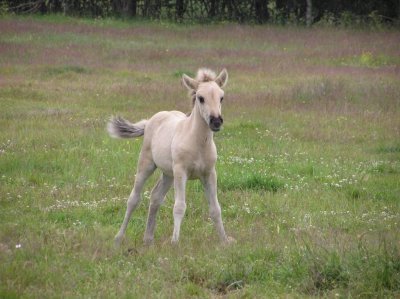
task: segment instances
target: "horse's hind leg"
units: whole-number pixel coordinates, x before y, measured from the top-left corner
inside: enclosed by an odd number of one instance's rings
[[[156,216],[161,205],[164,200],[167,193],[171,186],[173,181],[173,177],[170,177],[163,174],[152,191],[151,196],[147,224],[146,229],[144,237],[144,242],[147,244],[152,244],[154,237],[154,232],[156,221]]]
[[[141,193],[145,182],[148,178],[154,171],[156,167],[152,159],[146,154],[142,151],[141,155],[140,155],[138,168],[136,176],[135,181],[134,187],[128,199],[127,204],[127,208],[123,222],[118,233],[115,237],[115,245],[119,246],[125,234],[126,229],[130,218],[132,213],[137,207],[141,200]]]

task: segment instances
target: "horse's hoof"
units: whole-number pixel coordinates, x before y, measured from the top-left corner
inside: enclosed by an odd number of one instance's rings
[[[145,246],[149,246],[153,245],[154,241],[154,239],[150,238],[146,238],[142,241],[144,241],[144,244]]]
[[[117,235],[114,239],[114,246],[115,248],[119,248],[122,242],[123,238],[123,236],[119,236]]]
[[[227,236],[225,240],[224,239],[224,244],[229,245],[234,244],[238,243],[237,242],[233,237]]]

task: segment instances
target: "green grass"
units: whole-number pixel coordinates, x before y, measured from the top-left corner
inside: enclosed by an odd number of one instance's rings
[[[393,31],[355,31],[340,29],[245,26],[231,24],[203,26],[137,21],[92,20],[47,16],[43,17],[1,17],[0,22],[0,245],[0,298],[159,298],[227,297],[232,298],[304,298],[315,297],[338,298],[398,298],[400,294],[400,94],[398,33]],[[111,115],[119,114],[133,121],[148,117],[161,110],[189,111],[191,103],[179,81],[183,73],[193,75],[203,65],[219,70],[226,66],[230,76],[223,107],[224,129],[215,135],[218,152],[218,195],[227,232],[238,241],[227,248],[219,243],[208,213],[208,208],[200,182],[189,182],[187,190],[187,209],[178,246],[171,246],[173,195],[171,190],[159,214],[155,245],[146,248],[142,243],[150,191],[158,178],[159,171],[146,184],[142,203],[132,216],[122,249],[113,249],[113,239],[123,219],[127,197],[131,190],[142,140],[113,140],[106,134],[105,125]]]

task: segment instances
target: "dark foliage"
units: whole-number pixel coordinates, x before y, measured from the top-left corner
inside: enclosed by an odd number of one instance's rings
[[[179,21],[226,21],[256,23],[276,23],[283,24],[287,23],[310,24],[322,20],[329,19],[332,24],[347,22],[354,20],[367,22],[366,20],[378,21],[382,23],[398,23],[400,19],[400,0],[365,0],[361,1],[331,0],[326,1],[318,0],[225,0],[218,1],[214,0],[96,0],[92,1],[84,0],[74,0],[70,1],[56,0],[0,0],[0,10],[16,13],[61,13],[76,16],[103,17],[112,16],[128,18],[137,16],[152,19],[164,18]]]

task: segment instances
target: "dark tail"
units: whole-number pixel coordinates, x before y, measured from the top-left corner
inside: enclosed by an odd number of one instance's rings
[[[128,121],[121,117],[116,116],[118,117],[112,117],[110,120],[107,125],[107,129],[111,137],[118,138],[132,138],[139,137],[143,135],[144,135],[145,126],[147,122],[147,120],[142,120],[134,124]]]

